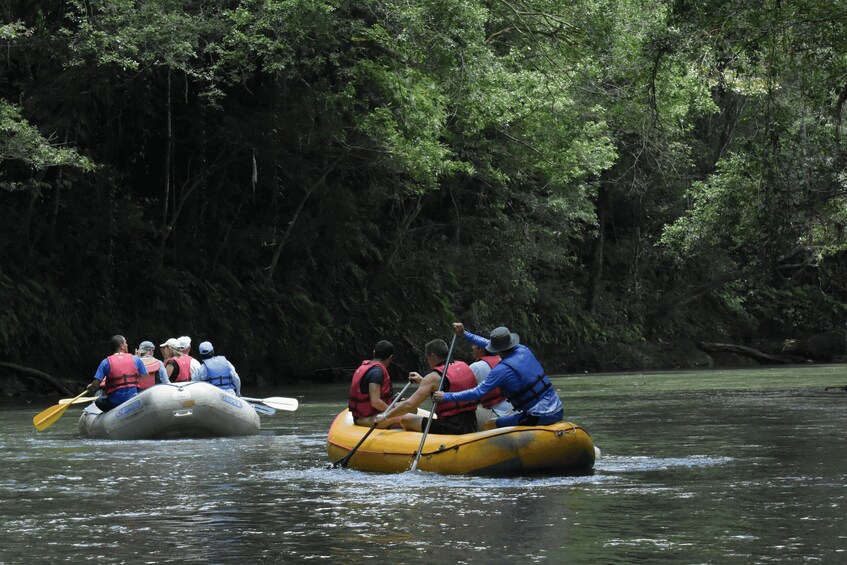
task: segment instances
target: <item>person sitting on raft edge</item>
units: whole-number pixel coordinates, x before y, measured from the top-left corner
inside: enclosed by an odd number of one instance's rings
[[[440,339],[434,339],[426,344],[425,349],[426,360],[431,370],[425,377],[413,371],[409,375],[409,381],[419,383],[419,387],[409,399],[399,402],[390,410],[375,417],[377,423],[403,415],[400,423],[405,430],[421,432],[427,428],[427,418],[417,415],[417,407],[438,390],[442,380],[442,373],[446,372],[441,389],[457,392],[472,389],[476,384],[475,377],[469,366],[464,361],[452,361],[446,370],[444,364],[449,352],[446,342]],[[477,431],[476,398],[453,402],[443,402],[435,406],[434,412],[436,416],[429,425],[429,430],[435,434],[460,435]]]
[[[388,368],[391,364],[394,356],[394,348],[392,343],[386,340],[379,340],[373,350],[371,359],[363,360],[352,376],[348,406],[356,425],[370,427],[374,425],[374,416],[387,408],[391,402],[393,397],[392,384]],[[382,422],[375,427],[382,429],[399,425],[400,417],[388,421]]]
[[[192,377],[192,381],[205,381],[223,390],[231,391],[237,396],[241,396],[241,380],[233,365],[224,355],[216,354],[212,343],[207,340],[199,344],[199,352],[201,356],[202,363],[197,375]]]
[[[96,406],[105,413],[137,395],[139,391],[138,386],[139,377],[146,377],[148,373],[146,367],[140,358],[128,352],[127,340],[121,335],[114,335],[108,342],[113,353],[101,361],[92,381],[85,390],[90,394],[103,387],[103,393],[95,402]]]
[[[140,378],[138,384],[139,392],[151,387],[158,383],[168,384],[169,382],[165,368],[163,363],[154,356],[155,345],[150,341],[146,340],[141,342],[135,351],[135,355],[141,359],[148,371],[148,377]]]
[[[187,382],[191,380],[191,376],[190,363],[192,359],[190,356],[183,356],[182,351],[182,346],[176,338],[170,338],[165,342],[160,345],[161,351],[164,361],[169,382],[175,383],[182,382]]]
[[[462,332],[465,338],[489,352],[500,356],[501,362],[494,367],[485,379],[474,388],[457,393],[438,391],[433,394],[434,402],[462,402],[478,400],[498,386],[517,412],[513,415],[500,417],[493,421],[486,423],[486,429],[520,425],[548,425],[561,421],[564,415],[562,403],[540,363],[529,348],[519,343],[520,339],[517,333],[511,333],[506,326],[495,328],[487,339],[465,330],[462,323],[458,322],[453,324],[455,332]]]
[[[485,429],[487,423],[497,418],[511,415],[516,412],[498,386],[480,398],[477,410],[478,429]],[[476,384],[481,383],[494,367],[501,362],[500,357],[485,350],[483,346],[471,343],[473,362],[468,365],[475,375]],[[454,332],[458,336],[464,336],[464,331],[457,331],[454,326]]]

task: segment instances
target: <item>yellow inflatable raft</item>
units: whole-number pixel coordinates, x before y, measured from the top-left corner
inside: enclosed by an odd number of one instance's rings
[[[447,474],[481,475],[486,476],[559,475],[590,474],[595,460],[595,450],[589,434],[578,426],[567,421],[547,426],[520,426],[500,428],[462,435],[428,434],[417,466],[419,470]],[[393,430],[374,430],[349,460],[347,467],[358,470],[394,473],[408,471],[422,438],[422,433]],[[349,410],[344,410],[334,420],[328,435],[327,451],[331,461],[336,462],[345,457],[371,428],[355,425]]]

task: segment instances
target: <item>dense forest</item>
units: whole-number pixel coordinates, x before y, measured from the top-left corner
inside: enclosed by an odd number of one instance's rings
[[[550,372],[667,368],[706,363],[700,342],[737,344],[763,353],[827,361],[843,350],[847,297],[847,182],[842,121],[847,93],[847,4],[820,0],[357,0],[6,0],[0,10],[0,360],[88,382],[112,334],[125,334],[131,344],[186,335],[212,341],[233,360],[248,384],[273,384],[299,378],[345,378],[380,338],[395,343],[399,367],[419,369],[426,340],[450,337],[449,323],[458,319],[481,333],[505,324],[540,354]]]

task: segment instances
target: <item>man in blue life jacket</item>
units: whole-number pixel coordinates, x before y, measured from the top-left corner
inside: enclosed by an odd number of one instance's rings
[[[529,348],[519,343],[519,336],[504,327],[495,328],[487,339],[465,330],[463,324],[454,322],[454,331],[464,334],[466,339],[494,354],[498,354],[501,360],[475,388],[457,393],[438,391],[432,396],[436,402],[462,402],[480,399],[492,390],[498,387],[517,412],[509,416],[501,417],[486,425],[487,428],[521,425],[547,425],[563,420],[563,406],[551,383],[544,373],[544,369]]]
[[[196,375],[192,380],[197,381],[205,381],[222,389],[234,392],[237,396],[241,396],[241,383],[240,378],[232,364],[222,355],[215,355],[214,348],[210,342],[205,341],[200,344],[198,349],[201,356],[201,366]]]
[[[102,388],[103,394],[94,402],[101,411],[106,412],[137,395],[139,391],[138,386],[139,379],[148,375],[147,368],[139,357],[128,353],[128,347],[126,339],[120,335],[116,335],[111,338],[109,343],[113,354],[102,360],[94,376],[93,380],[86,389],[88,393],[94,393]]]
[[[476,412],[479,429],[484,429],[488,422],[497,418],[512,415],[516,412],[498,386],[486,394],[481,398]],[[472,343],[472,357],[476,360],[469,365],[475,377],[476,384],[483,382],[493,368],[501,362],[500,356],[487,352],[484,348]],[[463,335],[464,331],[456,331],[457,335]]]

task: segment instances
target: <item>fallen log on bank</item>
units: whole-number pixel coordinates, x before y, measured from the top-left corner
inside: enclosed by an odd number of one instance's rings
[[[46,383],[54,388],[63,395],[70,396],[77,394],[72,390],[59,379],[49,374],[36,369],[8,362],[0,362],[0,369],[7,369],[34,380],[41,382]]]
[[[727,344],[708,342],[696,342],[697,348],[707,353],[722,352],[727,353],[731,353],[751,358],[763,364],[796,364],[809,362],[807,358],[794,355],[778,355],[770,354],[745,346],[733,344]]]

